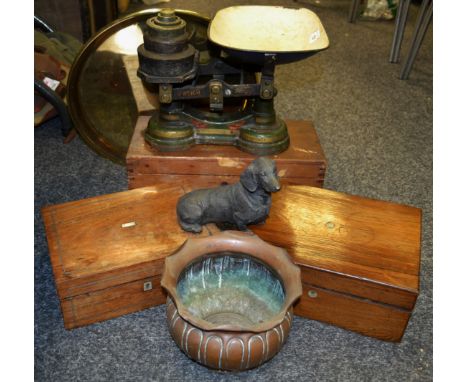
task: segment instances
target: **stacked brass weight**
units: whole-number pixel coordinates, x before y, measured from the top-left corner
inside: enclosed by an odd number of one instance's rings
[[[188,37],[186,22],[175,14],[173,9],[163,9],[154,17],[147,20],[147,28],[144,34],[144,43],[138,47],[139,67],[137,75],[147,83],[159,85],[159,93],[160,109],[150,121],[145,136],[147,141],[160,149],[172,150],[171,148],[178,150],[187,148],[193,144],[193,130],[191,126],[180,122],[177,112],[181,111],[182,107],[181,102],[172,102],[172,88],[174,83],[181,83],[193,79],[196,75],[198,65],[199,53],[192,45],[188,44]]]
[[[164,9],[158,13],[156,17],[150,18],[147,22],[148,29],[144,35],[144,44],[139,46],[138,51],[140,67],[139,66],[138,75],[149,83],[179,82],[180,83],[194,78],[196,72],[198,60],[198,53],[193,46],[188,44],[188,35],[186,29],[186,22],[175,14],[174,10]],[[162,97],[162,101],[166,103],[171,102],[170,92],[163,92]]]

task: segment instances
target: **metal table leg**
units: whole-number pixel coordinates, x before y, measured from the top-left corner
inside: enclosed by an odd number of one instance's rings
[[[433,4],[432,0],[424,0],[421,7],[413,34],[411,43],[408,55],[403,65],[400,75],[400,79],[404,80],[408,79],[409,75],[418,52],[420,47],[433,15]]]
[[[357,18],[360,4],[360,0],[352,0],[350,10],[349,8],[348,22],[352,23],[356,23],[355,22]]]
[[[395,24],[395,29],[391,49],[389,63],[395,63],[399,61],[400,55],[401,45],[403,37],[407,19],[408,12],[411,0],[401,0],[399,5],[396,19]]]

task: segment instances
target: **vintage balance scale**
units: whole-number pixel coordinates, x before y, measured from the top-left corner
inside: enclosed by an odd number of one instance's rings
[[[147,84],[159,93],[160,108],[150,120],[145,135],[145,140],[160,151],[177,151],[187,149],[196,144],[233,145],[244,151],[256,155],[267,155],[276,154],[286,150],[289,144],[289,136],[285,122],[275,114],[274,101],[277,91],[274,85],[274,71],[276,65],[301,60],[327,48],[329,44],[327,35],[318,17],[311,10],[266,6],[235,6],[220,10],[211,21],[208,30],[208,41],[198,49],[188,43],[194,31],[187,30],[186,22],[171,9],[164,9],[147,21],[147,28],[144,34],[144,43],[138,47],[139,64],[138,75]]]

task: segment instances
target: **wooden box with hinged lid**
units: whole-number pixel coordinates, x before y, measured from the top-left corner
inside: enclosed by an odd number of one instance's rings
[[[60,299],[65,328],[70,329],[119,316],[164,303],[166,298],[160,286],[165,257],[175,250],[190,236],[179,227],[176,217],[175,206],[178,199],[184,192],[181,187],[159,186],[116,193],[42,208],[42,213],[46,229],[50,256],[56,287]]]
[[[417,208],[353,196],[313,187],[288,185],[274,195],[270,216],[264,225],[249,227],[263,240],[286,249],[300,267],[304,293],[294,309],[295,314],[335,325],[373,337],[389,341],[399,341],[403,335],[418,295],[419,281],[421,211]],[[43,208],[43,213],[53,271],[66,328],[72,328],[100,321],[164,303],[166,298],[159,284],[165,257],[175,251],[191,235],[181,230],[177,222],[175,207],[178,199],[188,189],[181,186],[158,185]],[[213,225],[205,226],[202,235],[213,233],[216,229]]]
[[[274,194],[271,214],[265,225],[254,227],[253,231],[266,241],[286,249],[300,267],[303,286],[303,296],[294,310],[295,314],[329,323],[370,336],[389,341],[399,341],[402,337],[419,293],[420,242],[421,232],[421,210],[413,207],[359,197],[311,187],[295,186],[286,188],[280,193]]]

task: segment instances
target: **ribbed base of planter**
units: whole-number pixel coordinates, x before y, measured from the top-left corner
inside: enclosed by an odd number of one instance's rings
[[[208,367],[221,370],[236,371],[251,369],[259,366],[277,354],[286,340],[292,324],[293,313],[292,308],[287,312],[283,321],[275,327],[267,331],[259,333],[252,333],[225,331],[204,331],[192,325],[180,316],[175,305],[169,297],[167,303],[167,320],[170,333],[181,350],[192,359]]]

